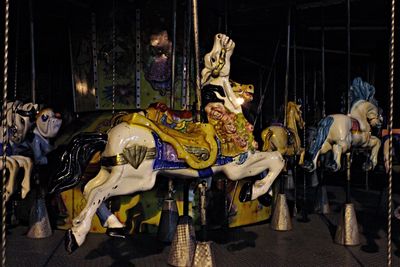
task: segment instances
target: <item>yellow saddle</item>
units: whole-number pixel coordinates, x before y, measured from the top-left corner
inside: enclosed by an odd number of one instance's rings
[[[214,128],[211,124],[201,123],[191,123],[189,124],[185,133],[179,131],[154,122],[143,116],[137,113],[132,113],[122,117],[121,120],[132,125],[139,125],[147,128],[153,131],[164,141],[172,145],[177,152],[178,158],[184,160],[192,169],[203,169],[211,166],[216,162],[218,150],[218,145],[215,139],[216,134]]]

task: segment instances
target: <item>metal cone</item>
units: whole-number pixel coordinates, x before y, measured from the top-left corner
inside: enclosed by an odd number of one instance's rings
[[[193,259],[195,251],[196,243],[195,232],[193,227],[192,218],[189,216],[181,216],[178,223],[174,237],[172,241],[168,258],[168,264],[175,266],[191,266]]]
[[[44,238],[48,237],[52,235],[52,231],[44,198],[37,198],[31,210],[30,214],[30,218],[29,222],[30,228],[27,234],[27,237],[37,239]]]
[[[276,202],[270,227],[274,230],[279,231],[288,231],[292,229],[292,224],[289,209],[287,203],[285,194],[278,194]]]
[[[172,241],[174,237],[178,222],[179,216],[176,201],[173,199],[165,199],[163,205],[162,209],[161,216],[158,228],[158,238],[160,241],[167,242],[172,242]]]
[[[354,246],[360,244],[359,237],[358,225],[355,211],[353,203],[346,203],[341,215],[338,227],[335,236],[335,243],[347,246]]]
[[[288,170],[287,179],[285,184],[285,188],[288,190],[293,190],[295,188],[295,184],[292,171],[290,170]]]
[[[211,267],[216,266],[215,262],[215,258],[213,254],[211,246],[213,242],[207,241],[209,242],[197,242],[195,251],[195,255],[193,259],[193,263],[192,266],[195,267]]]

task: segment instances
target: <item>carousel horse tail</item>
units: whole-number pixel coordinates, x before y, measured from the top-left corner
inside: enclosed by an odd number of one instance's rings
[[[324,118],[319,122],[316,137],[314,141],[311,145],[309,151],[310,157],[312,162],[314,160],[326,139],[328,135],[330,128],[334,121],[334,119],[332,116],[328,116]],[[305,161],[304,168],[312,172],[315,168],[315,166],[312,166],[308,167],[308,165],[314,165],[312,164],[314,163],[309,163],[307,164]]]
[[[95,153],[104,150],[107,142],[107,134],[95,132],[96,133],[81,133],[77,135],[70,141],[61,157],[61,162],[59,167],[52,178],[50,183],[49,190],[50,193],[58,193],[73,188],[81,181],[82,175],[85,171],[86,167]]]
[[[266,128],[266,129],[262,131],[261,137],[264,143],[263,146],[262,151],[268,151],[270,149],[271,145],[270,140],[273,134],[272,130],[268,128]]]

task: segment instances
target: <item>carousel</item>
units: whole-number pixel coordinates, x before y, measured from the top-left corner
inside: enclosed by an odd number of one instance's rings
[[[5,0],[3,4],[4,16],[3,100],[1,133],[2,207],[1,266],[362,266],[398,266],[400,262],[400,146],[400,125],[396,124],[397,79],[396,2],[322,1],[248,2],[180,0],[166,1],[92,1],[62,0],[54,2],[25,0],[12,1]]]

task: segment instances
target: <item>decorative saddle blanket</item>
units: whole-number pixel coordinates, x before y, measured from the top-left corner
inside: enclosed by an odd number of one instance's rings
[[[216,162],[218,151],[218,146],[215,138],[216,136],[213,126],[209,124],[195,123],[188,124],[187,128],[185,133],[154,122],[143,116],[137,113],[134,113],[123,116],[121,120],[133,125],[139,125],[147,128],[156,133],[160,137],[162,141],[171,144],[176,151],[178,158],[184,160],[192,169],[204,169],[211,166]]]
[[[170,169],[168,170],[177,169],[186,169],[190,166],[183,160],[178,158],[177,152],[171,144],[162,141],[158,135],[153,132],[153,136],[155,140],[156,146],[156,155],[153,167],[156,170],[161,170]],[[214,165],[221,166],[235,161],[239,164],[242,164],[247,160],[248,154],[244,153],[236,157],[226,157],[218,153],[218,156]],[[211,167],[208,167],[204,169],[197,169],[199,177],[203,178],[212,176],[213,174]],[[218,146],[218,150],[220,150],[220,145],[217,140]]]

